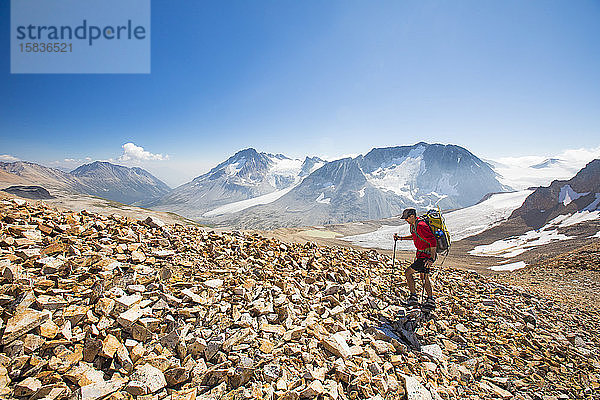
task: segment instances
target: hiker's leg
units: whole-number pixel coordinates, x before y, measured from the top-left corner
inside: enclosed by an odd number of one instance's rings
[[[410,267],[405,268],[405,275],[408,287],[411,294],[416,294],[415,284],[414,277],[413,275],[415,271]]]
[[[426,292],[428,297],[433,297],[432,287],[431,284],[428,273],[421,273],[420,276],[424,286],[425,292]]]

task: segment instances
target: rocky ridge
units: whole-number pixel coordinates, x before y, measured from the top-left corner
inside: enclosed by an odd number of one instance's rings
[[[420,322],[413,335],[417,343],[401,339],[397,327],[400,298],[406,295],[398,269],[392,271],[390,258],[372,251],[289,243],[241,232],[217,233],[182,225],[167,226],[152,217],[142,221],[122,217],[60,211],[14,199],[0,202],[0,263],[2,274],[0,297],[0,394],[10,398],[51,399],[234,399],[255,398],[278,399],[321,398],[332,399],[393,398],[422,399],[541,399],[593,398],[600,387],[598,343],[584,316],[578,318],[545,298],[471,272],[445,269],[434,275],[439,310],[434,320]]]
[[[168,193],[171,189],[160,180],[141,168],[131,168],[98,161],[83,165],[69,173],[30,162],[18,161],[16,162],[0,162],[0,187],[5,187],[17,183],[27,185],[43,186],[44,190],[48,190],[53,196],[70,197],[79,194],[89,195],[129,204],[138,203],[145,203]],[[21,197],[32,198],[27,196]]]
[[[600,204],[600,158],[590,162],[573,177],[569,180],[555,180],[549,186],[537,188],[524,202],[522,206],[513,211],[510,218],[521,217],[528,226],[538,230],[549,221],[559,216],[580,211],[594,211],[598,209]]]

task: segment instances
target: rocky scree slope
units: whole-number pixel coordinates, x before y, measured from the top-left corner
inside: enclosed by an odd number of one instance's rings
[[[598,346],[584,318],[557,308],[554,302],[470,272],[445,269],[434,276],[438,299],[437,319],[420,324],[415,334],[421,345],[412,347],[383,327],[396,319],[399,301],[407,293],[400,284],[399,268],[392,271],[390,258],[372,251],[289,243],[238,232],[220,234],[182,225],[168,226],[152,218],[142,221],[115,216],[109,217],[84,212],[60,212],[44,206],[13,200],[0,202],[0,262],[2,274],[0,289],[0,393],[9,398],[56,399],[72,397],[83,399],[288,399],[311,398],[338,399],[544,399],[591,398],[600,387]]]
[[[600,240],[547,260],[539,260],[527,267],[519,270],[512,274],[499,274],[498,279],[511,284],[518,284],[537,294],[552,298],[558,303],[567,305],[569,309],[574,310],[573,315],[577,318],[581,315],[586,315],[585,320],[589,322],[591,326],[600,327],[600,274]],[[596,329],[592,329],[596,343],[600,344],[600,335]]]

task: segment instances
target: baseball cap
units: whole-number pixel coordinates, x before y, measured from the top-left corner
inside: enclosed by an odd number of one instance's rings
[[[402,214],[402,219],[406,219],[410,216],[412,215],[416,216],[416,210],[412,208],[407,208],[409,209],[405,209]]]

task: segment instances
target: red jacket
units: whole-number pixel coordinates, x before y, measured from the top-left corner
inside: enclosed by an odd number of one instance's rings
[[[431,258],[430,254],[423,251],[431,247],[436,247],[437,243],[436,238],[431,230],[428,225],[424,221],[418,220],[416,228],[416,233],[412,225],[411,228],[411,233],[413,240],[414,244],[417,249],[416,258]]]

